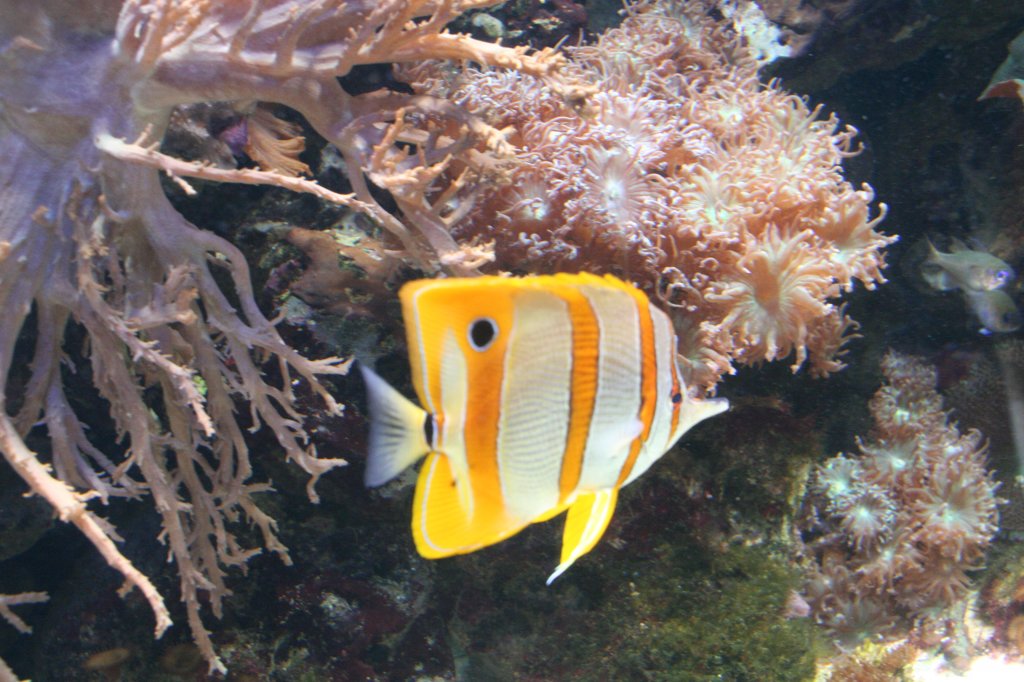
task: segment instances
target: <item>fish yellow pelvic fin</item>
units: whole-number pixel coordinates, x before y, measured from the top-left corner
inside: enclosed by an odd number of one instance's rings
[[[505,513],[500,501],[474,497],[471,490],[460,492],[462,485],[469,489],[470,481],[457,482],[447,457],[437,453],[430,453],[420,471],[415,493],[412,525],[413,535],[418,552],[425,558],[432,559],[467,553],[498,542],[516,533],[526,525]],[[468,507],[462,500],[468,496],[472,502]]]
[[[579,558],[590,551],[602,537],[613,515],[617,500],[618,488],[612,488],[579,494],[569,509],[565,524],[560,564],[545,582],[548,586]]]
[[[410,401],[364,364],[359,363],[367,392],[367,400],[370,416],[370,429],[364,482],[367,487],[376,487],[388,482],[431,450],[425,434],[425,423],[428,418],[428,413]]]

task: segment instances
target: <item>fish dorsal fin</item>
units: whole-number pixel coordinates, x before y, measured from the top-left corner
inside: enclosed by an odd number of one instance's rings
[[[686,398],[676,429],[676,440],[697,424],[704,420],[722,413],[729,409],[729,401],[724,398],[714,398],[696,399]]]
[[[967,243],[960,239],[955,237],[951,237],[950,242],[950,253],[955,253],[968,252],[973,250]]]
[[[365,486],[374,487],[385,484],[425,455],[430,450],[423,427],[428,413],[410,401],[364,364],[359,364],[366,388],[370,420],[368,451],[364,480]]]
[[[516,533],[526,525],[509,517],[497,502],[486,500],[474,500],[473,513],[468,513],[461,499],[452,470],[446,457],[437,453],[430,453],[420,471],[415,493],[412,528],[417,549],[423,557],[432,559],[467,553],[498,542]]]
[[[579,494],[569,508],[564,529],[560,563],[547,580],[548,586],[579,558],[590,551],[602,537],[612,517],[616,505],[618,490],[613,488]]]

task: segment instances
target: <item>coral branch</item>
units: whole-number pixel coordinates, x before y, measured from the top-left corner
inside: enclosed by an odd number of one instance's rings
[[[264,185],[280,187],[298,192],[311,194],[331,203],[373,214],[377,206],[358,201],[353,194],[341,194],[327,189],[313,181],[275,171],[252,169],[226,169],[214,167],[204,163],[187,161],[166,155],[156,150],[152,143],[147,144],[148,134],[131,143],[101,132],[95,139],[96,148],[112,157],[124,162],[154,168],[173,178],[188,177],[211,181],[253,185]],[[186,184],[181,186],[189,194],[195,194],[194,190]]]
[[[19,617],[11,611],[11,607],[23,604],[47,602],[49,598],[47,594],[39,592],[29,592],[12,595],[0,595],[0,616],[21,633],[26,634],[31,633],[32,628]]]
[[[6,415],[0,414],[0,449],[9,463],[34,493],[39,494],[53,507],[61,521],[72,523],[84,534],[100,552],[109,565],[122,574],[126,581],[125,587],[137,587],[150,605],[155,617],[155,636],[160,637],[171,624],[170,615],[161,596],[149,579],[135,568],[130,561],[121,554],[110,537],[105,525],[86,509],[82,495],[76,494],[64,483],[51,476],[33,452],[26,447],[16,431],[12,422]]]

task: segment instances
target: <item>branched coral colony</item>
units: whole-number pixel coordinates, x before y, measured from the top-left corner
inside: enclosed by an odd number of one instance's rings
[[[219,616],[227,566],[241,565],[258,549],[241,546],[230,533],[229,520],[244,518],[261,530],[264,547],[289,560],[272,521],[252,500],[266,486],[250,481],[249,453],[235,411],[238,402],[274,433],[285,453],[315,480],[343,461],[316,457],[292,391],[293,379],[304,382],[331,412],[340,408],[316,377],[348,370],[336,359],[308,360],[286,344],[255,303],[246,262],[235,245],[186,221],[169,203],[159,181],[163,172],[189,193],[188,178],[279,186],[365,212],[400,244],[407,258],[425,269],[465,275],[487,270],[613,272],[656,295],[673,311],[689,386],[709,388],[734,365],[788,357],[820,374],[836,370],[843,340],[853,325],[834,301],[857,280],[870,288],[882,280],[884,237],[875,231],[871,189],[852,189],[839,172],[854,133],[757,77],[756,51],[706,1],[645,3],[594,43],[562,53],[502,47],[442,31],[451,19],[490,0],[381,0],[372,4],[331,0],[133,0],[69,5],[0,0],[0,305],[6,320],[0,331],[0,449],[11,466],[64,520],[75,524],[153,608],[158,636],[171,624],[162,596],[116,547],[116,533],[96,512],[93,500],[150,495],[163,523],[162,539],[177,567],[190,630],[212,670],[224,670],[200,616],[203,601]],[[176,106],[229,102],[263,135],[257,169],[218,168],[157,151]],[[124,447],[112,449],[92,442],[61,385],[62,338],[69,323],[85,333],[95,387],[108,403]],[[257,103],[287,105],[341,152],[353,193],[339,195],[301,176],[300,144]],[[348,94],[337,81],[356,65],[391,62],[413,90]],[[10,380],[18,338],[34,341],[32,360],[17,396]],[[48,453],[32,452],[24,440],[33,428],[49,437]],[[276,360],[278,380],[269,381],[261,371],[263,358]],[[388,191],[393,211],[379,205],[370,186]],[[161,394],[158,410],[143,394]]]
[[[252,500],[266,486],[250,481],[249,452],[234,410],[236,400],[247,404],[254,422],[269,427],[288,456],[310,474],[310,498],[317,478],[343,461],[316,457],[291,390],[293,377],[304,381],[332,412],[340,409],[316,376],[348,370],[338,359],[309,361],[286,344],[255,303],[245,259],[234,245],[189,223],[169,204],[159,181],[165,171],[188,191],[186,177],[287,187],[365,211],[396,236],[415,259],[440,258],[458,272],[455,242],[432,215],[421,185],[451,157],[473,162],[470,150],[505,146],[498,133],[450,101],[395,93],[349,96],[336,81],[358,64],[444,59],[471,59],[548,77],[564,60],[551,52],[527,53],[441,32],[446,22],[483,1],[383,0],[377,3],[264,1],[134,0],[77,6],[4,0],[0,6],[0,240],[0,303],[6,320],[0,332],[0,371],[8,395],[0,396],[0,448],[12,468],[67,521],[75,524],[153,608],[158,636],[170,625],[169,613],[153,584],[118,551],[115,532],[86,502],[149,494],[162,517],[164,542],[178,569],[190,630],[212,669],[223,670],[199,614],[204,599],[219,616],[227,566],[239,565],[259,549],[242,547],[229,533],[228,519],[244,518],[262,531],[264,547],[288,560],[287,550],[275,536],[275,524]],[[166,156],[156,150],[174,107],[207,101],[284,103],[294,109],[345,155],[355,194],[340,195],[295,175],[296,164],[250,170],[223,169]],[[115,453],[90,441],[60,382],[61,342],[67,324],[79,324],[88,337],[93,378],[127,447]],[[36,339],[31,370],[22,396],[9,394],[15,341],[24,333]],[[363,173],[387,189],[420,220],[400,221],[374,203]],[[35,427],[49,434],[49,466],[23,439]],[[275,384],[264,378],[257,357],[275,358],[280,377]],[[144,388],[162,393],[160,414],[143,397]],[[294,143],[280,149],[286,159],[295,154]],[[418,144],[419,156],[408,156],[408,143]]]

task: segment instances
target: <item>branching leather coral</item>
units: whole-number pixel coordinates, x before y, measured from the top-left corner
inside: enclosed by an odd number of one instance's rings
[[[533,55],[443,32],[444,25],[466,9],[491,4],[486,0],[222,0],[133,0],[99,3],[1,1],[0,7],[0,310],[5,318],[0,329],[0,451],[33,492],[48,500],[60,518],[75,525],[153,608],[157,637],[170,625],[169,612],[155,586],[118,550],[116,532],[95,510],[111,497],[150,497],[163,522],[162,541],[177,566],[190,630],[212,670],[223,670],[201,618],[201,602],[220,615],[227,568],[243,565],[259,548],[244,547],[232,536],[231,525],[244,520],[262,531],[263,546],[289,562],[287,550],[275,535],[275,523],[253,501],[268,486],[251,481],[250,455],[235,407],[247,408],[252,428],[268,427],[290,459],[310,474],[309,497],[316,501],[315,480],[344,461],[317,457],[309,441],[292,387],[301,382],[332,412],[340,409],[317,376],[345,372],[348,364],[333,358],[309,360],[287,345],[255,302],[246,261],[235,245],[188,222],[171,206],[160,184],[164,172],[189,192],[188,179],[273,185],[307,193],[366,212],[400,241],[409,255],[429,268],[439,259],[455,272],[465,270],[460,249],[422,188],[457,159],[464,174],[486,173],[505,144],[500,134],[448,100],[386,91],[350,96],[337,82],[356,65],[441,58],[514,68],[548,79],[562,59],[548,50]],[[259,169],[222,168],[169,156],[158,147],[175,107],[226,100],[247,111],[262,132]],[[115,450],[93,441],[61,384],[62,339],[71,324],[86,336],[92,380],[107,403],[123,447]],[[287,104],[342,152],[354,193],[334,193],[303,177],[294,133],[252,103]],[[18,338],[35,340],[23,392],[9,383]],[[390,191],[406,220],[382,209],[369,190],[371,182]],[[33,452],[24,439],[33,430],[48,437],[48,452]],[[261,369],[275,363],[277,379],[269,380]]]

